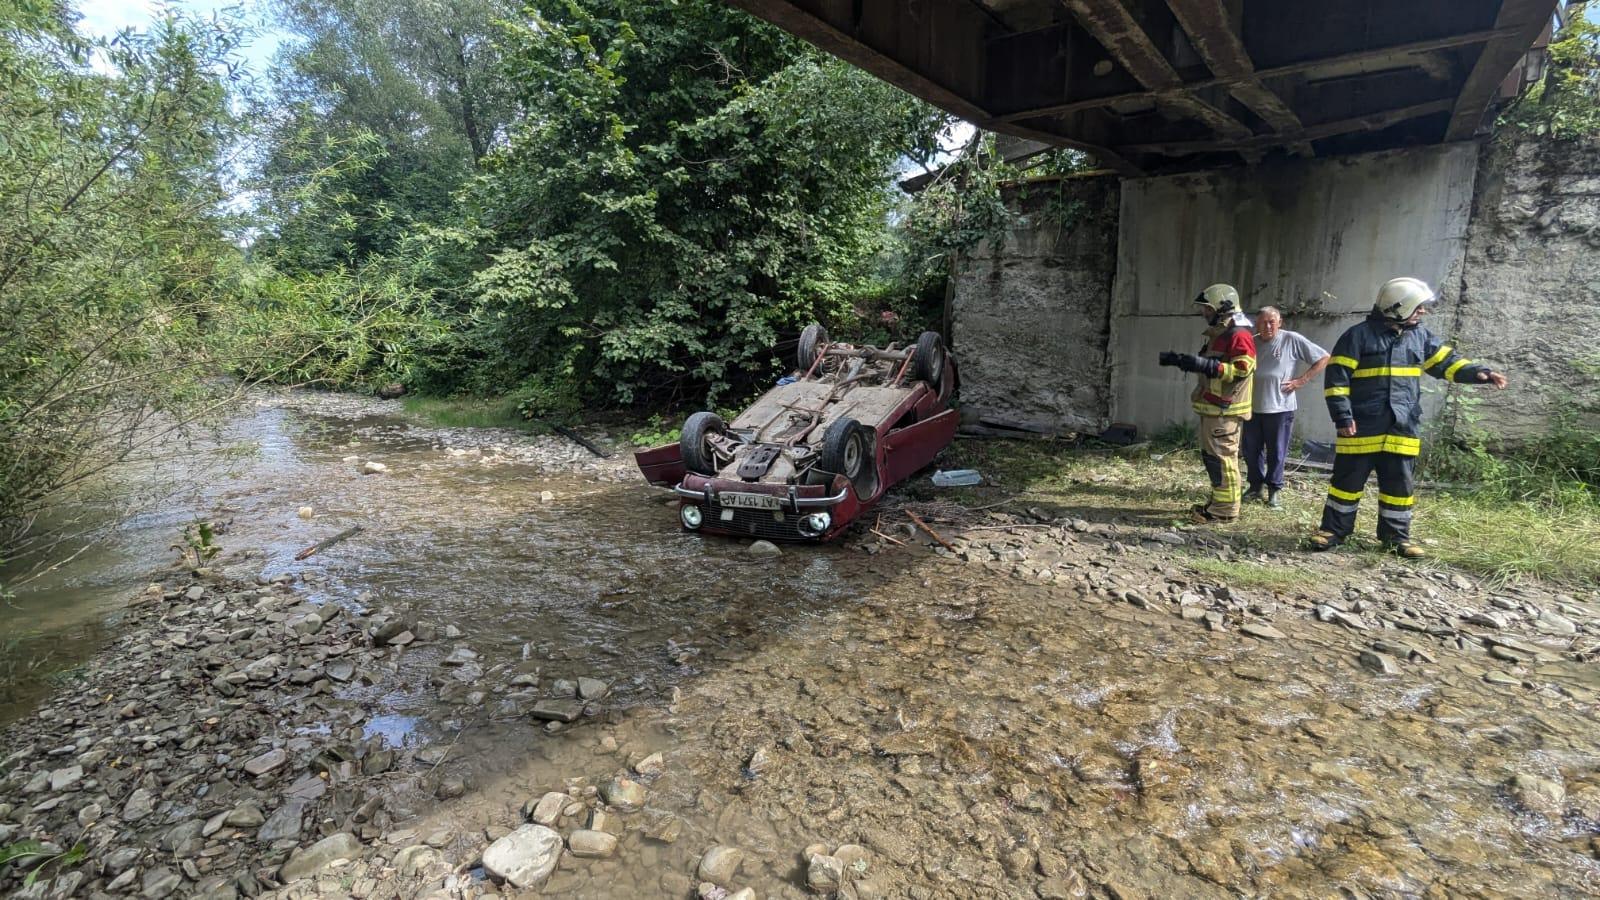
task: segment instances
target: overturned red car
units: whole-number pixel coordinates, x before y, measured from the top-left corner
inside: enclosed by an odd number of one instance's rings
[[[637,463],[649,483],[670,488],[680,497],[679,512],[683,528],[706,533],[780,541],[822,541],[838,536],[891,487],[927,465],[954,439],[959,414],[948,406],[956,383],[955,367],[938,333],[924,332],[911,346],[878,348],[831,342],[825,329],[814,323],[801,332],[795,371],[729,423],[713,412],[696,412],[685,421],[680,442],[635,453]]]

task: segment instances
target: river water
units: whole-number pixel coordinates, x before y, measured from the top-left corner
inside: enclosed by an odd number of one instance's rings
[[[461,636],[408,652],[396,677],[354,691],[379,711],[367,727],[398,744],[449,747],[448,767],[468,782],[464,797],[438,802],[419,789],[391,806],[417,834],[450,831],[449,858],[468,865],[492,834],[520,823],[523,803],[553,789],[581,794],[649,753],[662,752],[665,772],[649,781],[651,811],[626,818],[619,854],[611,860],[564,860],[546,892],[585,897],[689,897],[700,854],[716,843],[747,852],[736,882],[763,897],[805,897],[804,847],[858,843],[871,853],[855,885],[860,896],[1349,896],[1576,896],[1600,890],[1591,840],[1600,830],[1600,748],[1589,664],[1547,662],[1523,686],[1486,683],[1484,658],[1443,651],[1398,675],[1376,675],[1353,664],[1349,633],[1311,621],[1279,622],[1288,638],[1267,643],[1100,598],[1069,583],[1036,584],[910,547],[871,557],[849,546],[792,548],[776,560],[756,560],[738,543],[682,534],[670,507],[621,465],[588,463],[581,450],[501,432],[440,431],[407,424],[392,404],[305,397],[262,401],[234,421],[227,437],[254,449],[119,529],[107,543],[25,590],[0,621],[8,636],[4,715],[14,717],[48,696],[49,673],[68,670],[115,633],[121,602],[153,566],[171,559],[175,529],[197,516],[228,521],[221,566],[256,575],[294,574],[313,600],[402,609]],[[612,684],[603,712],[557,732],[524,716],[497,717],[494,697],[512,673],[536,673],[542,685],[587,675]],[[488,699],[476,704],[437,665],[456,644],[478,652]],[[1563,785],[1565,808],[1531,809],[1507,785],[1519,776]],[[1076,548],[1065,554],[1068,569],[1151,564]],[[293,552],[354,524],[362,533],[298,564]],[[682,835],[668,844],[641,833],[666,814],[681,820]],[[384,475],[358,474],[367,459],[389,466]]]

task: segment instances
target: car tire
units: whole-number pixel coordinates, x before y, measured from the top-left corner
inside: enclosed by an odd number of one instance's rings
[[[945,350],[941,336],[936,332],[928,331],[920,334],[916,342],[913,363],[912,379],[926,382],[935,392],[939,390],[945,366]]]
[[[866,431],[852,418],[836,419],[824,432],[821,454],[817,465],[827,473],[844,476],[853,483],[859,483],[870,462]]]
[[[684,424],[680,439],[680,450],[683,463],[688,471],[707,476],[716,474],[715,455],[708,442],[709,437],[726,433],[726,424],[718,414],[707,411],[700,411],[691,415]]]
[[[798,371],[803,375],[811,370],[823,348],[829,341],[829,336],[825,328],[817,323],[812,323],[804,328],[799,339],[796,359]]]

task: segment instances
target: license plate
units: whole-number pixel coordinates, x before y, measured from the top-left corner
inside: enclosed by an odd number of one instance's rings
[[[724,507],[748,509],[769,510],[777,510],[781,508],[783,502],[783,498],[773,495],[750,493],[730,493],[726,492],[719,495],[720,502]]]

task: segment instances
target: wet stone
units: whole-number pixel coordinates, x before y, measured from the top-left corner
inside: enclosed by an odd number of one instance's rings
[[[647,796],[647,792],[644,786],[626,777],[617,777],[605,783],[602,787],[600,793],[605,802],[610,806],[622,812],[636,811],[644,806]]]
[[[530,889],[539,886],[551,875],[559,861],[563,843],[559,833],[540,825],[524,825],[493,843],[482,853],[482,863],[486,872],[494,879],[508,883],[517,888]]]
[[[1566,799],[1566,790],[1564,785],[1558,778],[1554,779],[1526,773],[1517,773],[1508,784],[1508,792],[1513,800],[1522,807],[1548,817],[1559,817],[1563,812]]]
[[[595,678],[581,677],[577,679],[577,696],[584,700],[597,700],[603,698],[609,691],[608,683]]]
[[[606,858],[615,854],[618,842],[615,836],[603,831],[584,829],[572,832],[568,840],[568,846],[574,856],[582,858]]]
[[[539,799],[528,813],[528,818],[534,823],[547,826],[552,826],[560,819],[562,809],[573,799],[568,795],[560,792],[548,792]]]
[[[806,874],[806,883],[808,888],[815,893],[829,895],[836,893],[844,885],[844,863],[836,857],[829,855],[815,854],[809,857]]]
[[[1358,657],[1358,661],[1362,667],[1379,674],[1397,674],[1400,670],[1398,664],[1391,656],[1371,650],[1362,650]]]
[[[744,851],[730,846],[718,845],[710,848],[703,855],[697,868],[697,875],[703,881],[726,887],[736,875],[744,858]]]
[[[536,702],[529,713],[534,719],[567,723],[574,721],[583,713],[583,703],[575,699],[546,699]]]
[[[1280,640],[1286,638],[1285,634],[1272,626],[1260,623],[1249,622],[1239,626],[1239,632],[1263,640]]]

